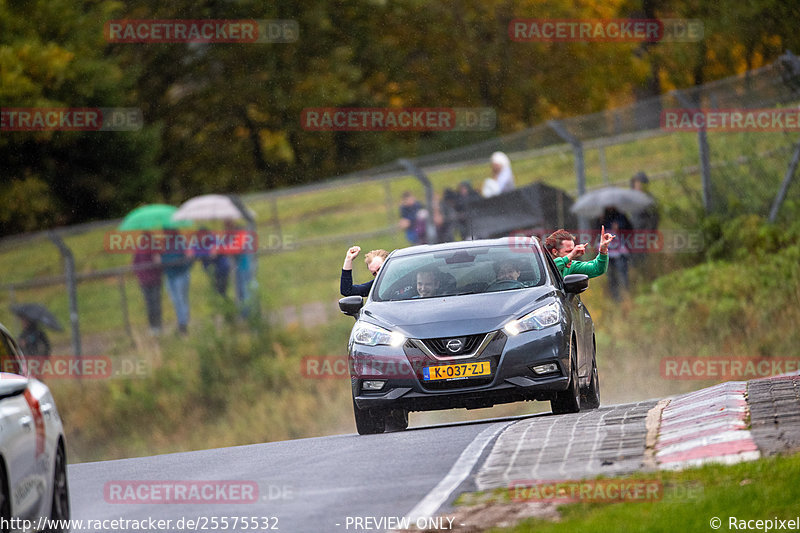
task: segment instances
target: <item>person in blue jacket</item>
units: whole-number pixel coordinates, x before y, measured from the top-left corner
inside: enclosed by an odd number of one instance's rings
[[[360,296],[367,296],[372,286],[374,279],[364,284],[353,285],[352,268],[353,260],[357,257],[361,250],[360,246],[354,246],[348,249],[343,265],[340,283],[340,291],[343,296],[359,295]],[[388,251],[381,249],[377,249],[367,253],[365,257],[365,262],[373,277],[377,275],[385,260],[388,256]]]

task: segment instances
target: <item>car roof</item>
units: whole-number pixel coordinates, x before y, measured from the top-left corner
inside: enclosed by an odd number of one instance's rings
[[[541,253],[542,249],[538,238],[533,237],[520,235],[520,236],[505,237],[501,238],[451,242],[429,245],[418,245],[395,250],[389,255],[392,257],[397,257],[413,255],[423,253],[454,250],[464,250],[489,246],[507,246],[511,249],[521,250],[524,247],[532,247]]]

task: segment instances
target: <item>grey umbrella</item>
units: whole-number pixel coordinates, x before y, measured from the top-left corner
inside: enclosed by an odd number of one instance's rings
[[[244,204],[238,205],[230,196],[215,194],[208,194],[193,198],[183,203],[172,216],[172,221],[195,220],[231,220],[243,218],[245,213],[252,217],[253,213],[246,208],[244,213],[240,209]]]
[[[607,207],[615,207],[621,212],[636,213],[652,204],[654,200],[648,194],[631,189],[616,187],[606,187],[589,192],[578,198],[570,210],[577,215],[589,218],[600,218]]]
[[[63,327],[61,325],[52,313],[42,305],[34,303],[27,303],[12,305],[11,309],[13,313],[23,318],[26,318],[32,321],[40,323],[56,331],[63,331]]]

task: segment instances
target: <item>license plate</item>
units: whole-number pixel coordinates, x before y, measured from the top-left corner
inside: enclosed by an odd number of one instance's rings
[[[426,381],[443,380],[457,379],[491,375],[490,361],[482,361],[480,362],[462,363],[456,364],[425,367],[423,370],[423,379]]]

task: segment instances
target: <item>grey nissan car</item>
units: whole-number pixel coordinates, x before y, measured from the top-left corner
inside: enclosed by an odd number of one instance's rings
[[[408,412],[456,408],[478,408],[524,400],[550,400],[553,413],[569,413],[599,407],[599,385],[595,356],[595,339],[592,318],[578,295],[589,286],[586,275],[562,276],[535,238],[509,238],[416,246],[393,251],[380,270],[368,297],[350,296],[339,300],[341,312],[357,318],[349,339],[349,361],[355,418],[358,431],[361,435],[408,428]]]

